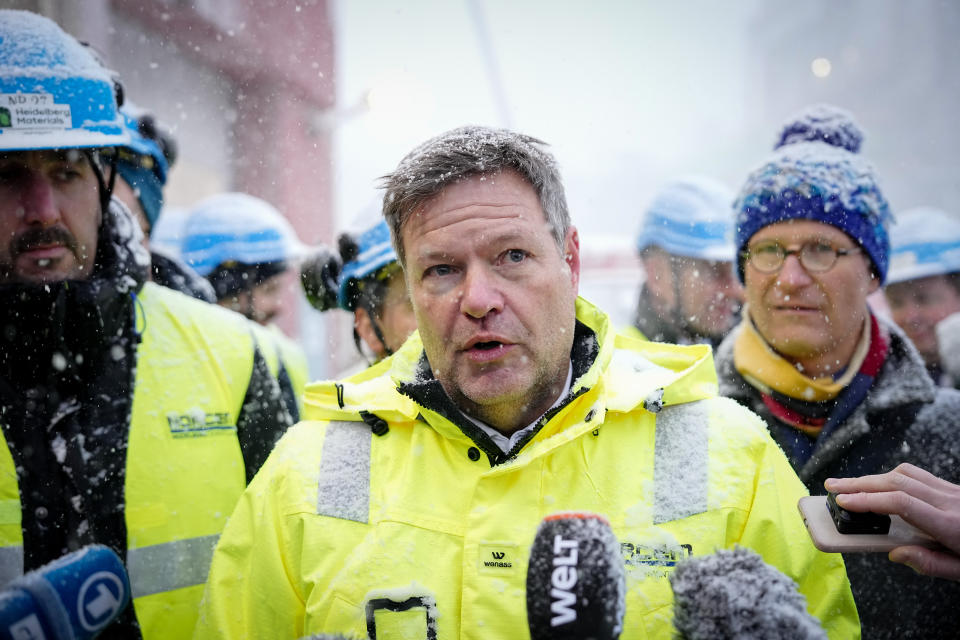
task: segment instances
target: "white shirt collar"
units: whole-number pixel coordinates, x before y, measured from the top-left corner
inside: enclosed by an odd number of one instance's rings
[[[527,426],[515,432],[508,437],[487,424],[468,415],[464,414],[469,420],[484,431],[504,453],[508,453],[522,437],[535,427],[540,418],[539,417]],[[548,411],[558,405],[565,399],[569,392],[572,384],[572,362],[568,366],[568,370],[563,391],[558,397]]]

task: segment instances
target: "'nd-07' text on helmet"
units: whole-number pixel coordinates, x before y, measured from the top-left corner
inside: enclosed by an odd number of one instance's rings
[[[0,14],[0,151],[20,150],[115,147],[130,142],[117,106],[122,94],[118,84],[89,50],[47,18],[24,11],[2,10]]]
[[[26,11],[0,10],[0,151],[21,151],[51,149],[82,149],[87,156],[99,182],[101,209],[107,211],[115,172],[105,179],[99,161],[93,156],[96,152],[129,143],[129,137],[119,110],[123,93],[120,85],[100,63],[91,51],[47,18]]]
[[[700,176],[687,176],[672,182],[659,191],[646,212],[637,241],[637,248],[640,252],[649,247],[656,246],[675,256],[729,262],[734,262],[733,227],[733,192],[716,179]]]
[[[921,207],[906,211],[896,216],[896,220],[890,231],[892,250],[887,285],[931,276],[960,273],[960,221],[941,210],[927,207]]]

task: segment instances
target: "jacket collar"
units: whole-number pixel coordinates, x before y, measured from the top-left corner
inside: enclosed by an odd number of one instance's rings
[[[900,328],[880,314],[874,316],[890,337],[890,346],[887,359],[883,366],[863,404],[867,412],[883,411],[913,402],[929,403],[934,400],[937,389],[935,384],[928,376],[922,358]],[[717,350],[717,365],[719,374],[721,395],[739,399],[748,397],[752,394],[735,370],[733,354],[734,346],[740,326],[730,333]]]
[[[680,346],[634,339],[614,333],[606,314],[582,298],[577,300],[576,311],[577,324],[572,359],[574,372],[570,397],[579,397],[589,392],[595,411],[633,411],[663,390],[662,403],[677,404],[715,396],[718,389],[711,350],[707,345]],[[319,382],[308,386],[305,396],[305,416],[311,419],[326,420],[358,420],[361,409],[373,413],[386,420],[414,420],[425,412],[434,412],[445,417],[450,411],[449,401],[427,367],[419,336],[415,333],[394,355],[341,382]],[[400,389],[415,390],[416,401],[410,394],[398,393]],[[562,403],[561,410],[569,403]]]

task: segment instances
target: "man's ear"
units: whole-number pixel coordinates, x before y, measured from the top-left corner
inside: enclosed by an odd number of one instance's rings
[[[357,307],[354,311],[354,327],[360,337],[372,351],[378,359],[383,358],[386,354],[386,348],[377,336],[375,331],[369,314],[365,308]]]
[[[578,293],[579,280],[581,267],[579,249],[579,238],[577,229],[572,224],[567,231],[564,243],[564,260],[570,269],[571,281],[573,287],[574,293]]]

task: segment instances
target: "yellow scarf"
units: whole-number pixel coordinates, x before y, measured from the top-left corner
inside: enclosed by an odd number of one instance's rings
[[[834,399],[850,382],[858,372],[868,352],[870,344],[870,317],[866,318],[860,341],[843,375],[835,381],[832,377],[811,378],[798,371],[795,365],[789,362],[773,350],[756,330],[749,316],[749,311],[745,308],[742,321],[738,327],[734,345],[734,365],[747,382],[762,392],[768,393],[771,389],[788,397],[811,402],[822,402]]]

